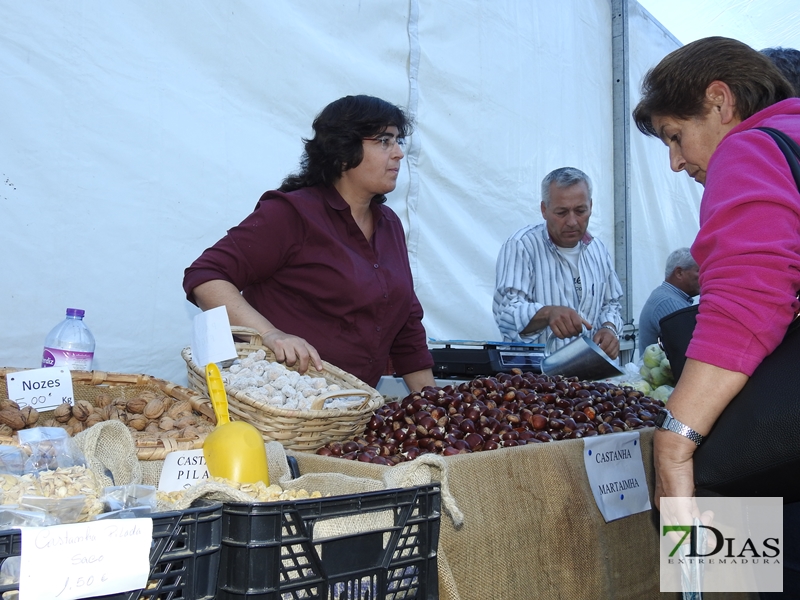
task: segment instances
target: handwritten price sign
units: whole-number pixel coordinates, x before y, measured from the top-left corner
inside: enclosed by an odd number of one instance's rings
[[[21,528],[22,541],[19,597],[24,600],[74,600],[146,588],[150,570],[149,554],[152,540],[152,519],[117,519],[37,528]]]
[[[32,406],[40,412],[55,408],[63,403],[74,404],[71,372],[67,368],[55,367],[28,370],[10,373],[6,376],[9,398],[17,402],[21,407]]]

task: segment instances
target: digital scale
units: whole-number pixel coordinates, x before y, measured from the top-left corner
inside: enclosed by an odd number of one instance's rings
[[[429,340],[429,348],[435,363],[433,369],[434,376],[439,378],[460,377],[472,378],[482,376],[491,376],[517,368],[523,371],[541,372],[541,363],[544,357],[545,344],[533,344],[520,342],[451,340]]]

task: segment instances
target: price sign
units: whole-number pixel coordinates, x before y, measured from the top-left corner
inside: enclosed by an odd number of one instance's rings
[[[152,539],[152,519],[116,519],[38,528],[32,527],[21,527],[22,539],[19,596],[26,600],[74,600],[145,588],[149,579],[150,567],[149,556]]]
[[[202,449],[183,451],[174,451],[167,454],[165,458],[158,486],[158,491],[169,492],[183,490],[209,478],[209,474]]]
[[[584,438],[584,463],[589,483],[599,510],[607,522],[651,509],[641,450],[639,431],[632,431]]]
[[[50,367],[9,373],[6,377],[9,399],[16,401],[22,407],[31,406],[39,412],[52,409],[64,403],[74,405],[72,379],[69,369],[59,367]]]
[[[191,348],[193,359],[199,366],[203,367],[211,362],[220,362],[237,357],[237,351],[231,335],[231,328],[225,305],[199,313],[193,319],[194,326],[193,337]]]

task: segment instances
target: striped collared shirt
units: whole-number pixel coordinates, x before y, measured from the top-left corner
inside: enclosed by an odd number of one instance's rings
[[[493,313],[504,340],[546,344],[550,328],[522,337],[520,333],[540,309],[550,305],[567,306],[573,308],[597,330],[605,322],[613,323],[619,333],[622,329],[621,306],[622,289],[606,248],[600,241],[586,234],[580,244],[579,271],[583,293],[580,298],[576,290],[570,266],[550,238],[544,223],[524,227],[511,236],[503,245],[498,256],[496,268],[496,283],[493,301]],[[554,350],[564,345],[570,340],[556,340]]]

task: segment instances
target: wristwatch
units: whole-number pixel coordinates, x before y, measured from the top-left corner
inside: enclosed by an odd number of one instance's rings
[[[691,440],[698,446],[702,443],[704,437],[693,429],[677,420],[667,408],[661,408],[656,415],[654,420],[656,427],[674,432]]]

